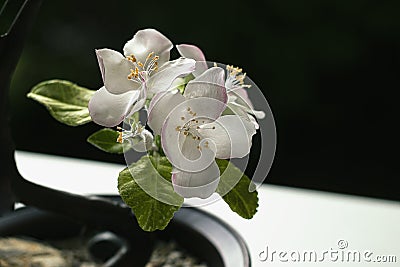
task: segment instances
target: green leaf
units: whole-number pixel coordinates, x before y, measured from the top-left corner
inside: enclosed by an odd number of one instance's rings
[[[172,167],[168,160],[164,157],[154,157],[145,155],[138,161],[127,168],[120,172],[118,179],[118,190],[123,200],[132,210],[141,228],[146,231],[162,230],[166,227],[176,211],[179,210],[183,202],[183,198],[174,192],[171,182],[171,175]]]
[[[181,78],[178,78],[176,83],[180,85],[176,87],[180,92],[182,95],[184,91],[186,86],[189,82],[190,81],[194,79],[195,77],[194,78],[193,74],[190,74],[186,76]]]
[[[58,80],[50,80],[48,81],[42,82],[36,85],[27,96],[44,105],[53,117],[60,122],[70,126],[78,126],[90,122],[91,120],[88,109],[88,102],[95,91],[84,88],[68,81]]]
[[[220,181],[218,186],[216,192],[221,195],[225,202],[228,204],[232,211],[236,212],[237,214],[246,219],[250,219],[254,216],[257,211],[258,203],[258,198],[257,191],[250,192],[250,188],[255,186],[247,176],[238,168],[232,163],[226,160],[216,159],[216,161],[219,167],[221,175]]]
[[[129,144],[126,142],[122,144],[116,141],[119,135],[119,132],[108,128],[104,128],[104,129],[98,131],[94,133],[87,138],[87,141],[94,146],[103,151],[110,153],[123,154],[125,149],[126,152],[129,148]]]

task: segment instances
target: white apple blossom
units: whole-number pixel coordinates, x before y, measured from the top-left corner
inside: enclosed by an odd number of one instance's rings
[[[253,104],[248,96],[246,88],[250,88],[252,86],[244,83],[244,81],[247,73],[243,73],[241,68],[231,66],[227,64],[226,68],[227,72],[225,83],[225,86],[227,90],[228,98],[227,107],[234,113],[238,115],[243,116],[252,121],[257,130],[259,128],[258,124],[252,115],[259,119],[265,118],[265,113],[262,111],[258,111],[254,110]],[[196,60],[196,69],[192,72],[195,77],[199,75],[204,72],[208,68],[205,57],[202,51],[197,47],[193,45],[183,44],[176,46],[181,56],[182,56]]]
[[[154,29],[145,29],[137,32],[132,39],[127,42],[123,49],[124,55],[116,51],[109,49],[102,49],[96,50],[96,52],[104,84],[93,96],[89,102],[89,106],[90,115],[95,123],[108,127],[112,127],[120,124],[123,120],[142,108],[147,100],[145,99],[150,99],[155,93],[167,90],[176,78],[192,72],[195,67],[195,61],[192,59],[180,58],[173,61],[169,61],[170,51],[173,46],[169,39]]]
[[[174,167],[172,178],[174,190],[182,196],[187,198],[194,197],[206,198],[216,191],[219,180],[220,172],[214,158],[228,159],[245,157],[250,151],[252,137],[255,133],[255,129],[252,123],[236,115],[227,115],[221,116],[226,107],[228,98],[225,86],[224,71],[221,67],[212,67],[201,74],[187,84],[183,96],[178,90],[159,93],[155,95],[150,104],[149,109],[148,124],[155,134],[160,134],[162,147],[166,156]]]

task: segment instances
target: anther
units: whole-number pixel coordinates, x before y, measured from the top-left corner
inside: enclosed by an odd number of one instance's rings
[[[147,60],[151,58],[154,54],[154,52],[152,52],[148,54],[147,59]]]
[[[119,132],[119,135],[117,139],[117,142],[122,144],[123,142],[122,134],[123,136],[122,132]]]
[[[132,54],[128,56],[127,55],[127,59],[132,62],[134,62],[132,63],[136,62],[136,59],[134,55]]]

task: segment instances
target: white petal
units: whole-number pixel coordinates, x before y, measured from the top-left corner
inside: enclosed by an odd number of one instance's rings
[[[185,172],[198,172],[202,171],[208,167],[214,162],[215,156],[215,147],[210,147],[208,141],[206,146],[204,142],[208,140],[199,140],[195,139],[191,134],[185,138],[183,143],[181,143],[181,155],[185,158],[179,162],[179,165],[174,165],[175,168]],[[174,160],[178,158],[174,157]]]
[[[134,55],[138,61],[145,62],[147,56],[152,52],[159,57],[158,63],[161,65],[168,61],[170,56],[170,50],[172,49],[173,45],[169,39],[162,34],[156,30],[152,29],[145,29],[143,30],[139,30],[133,37],[133,38],[126,43],[123,49],[125,56]]]
[[[200,158],[201,156],[200,150],[198,148],[199,144],[200,146],[200,141],[196,139],[192,138],[192,136],[188,136],[190,137],[186,137],[182,145],[182,152],[183,156],[188,159],[194,161]],[[191,170],[194,171],[196,170]]]
[[[192,98],[203,97],[214,99],[221,102],[221,114],[224,109],[227,102],[227,94],[226,89],[224,86],[224,70],[218,67],[214,67],[209,69],[201,75],[190,81],[187,85],[185,89],[184,96],[188,98]]]
[[[220,179],[219,178],[220,174],[218,166],[214,161],[208,168],[200,172],[195,173],[193,172],[187,172],[177,171],[172,174],[172,180],[174,191],[183,197],[187,198],[196,197],[205,199],[212,195],[215,191],[218,185]]]
[[[193,72],[193,75],[196,77],[200,75],[208,69],[208,68],[205,57],[202,51],[197,47],[193,45],[186,44],[182,44],[180,45],[176,45],[176,47],[180,55],[184,57],[189,58],[196,60],[196,68]]]
[[[254,116],[258,119],[262,119],[265,118],[265,114],[264,111],[258,111],[248,107],[248,106],[241,105],[235,102],[232,102],[228,103],[229,108],[231,108],[234,112],[239,114],[240,112],[244,112],[248,114],[251,118],[250,114]]]
[[[189,99],[176,106],[168,115],[162,128],[161,135],[162,146],[166,155],[166,156],[173,165],[181,170],[199,171],[208,167],[214,159],[216,153],[210,149],[203,149],[199,158],[195,160],[188,158],[183,151],[182,146],[186,138],[192,139],[198,136],[197,131],[197,125],[201,125],[204,122],[214,121],[219,115],[221,102],[211,98],[199,98]],[[190,125],[191,127],[190,131],[182,130],[181,129]],[[198,149],[194,144],[191,149],[195,150]],[[186,131],[190,134],[185,135]]]
[[[255,130],[258,130],[259,129],[259,125],[257,121],[252,115],[248,115],[248,119],[252,122],[255,128]]]
[[[139,83],[131,81],[127,77],[130,73],[130,69],[133,69],[133,64],[129,61],[125,59],[123,55],[116,51],[109,49],[101,49],[96,51],[96,53],[100,67],[103,79],[104,84],[108,91],[114,94],[121,94],[133,90],[137,89],[141,86]]]
[[[256,130],[257,130],[259,129],[259,125],[255,118],[251,115],[249,114],[247,109],[244,107],[235,103],[236,102],[231,102],[226,106],[228,107],[224,112],[223,114],[226,115],[237,115],[241,117],[241,118],[249,121],[252,122]]]
[[[195,66],[195,61],[191,59],[179,58],[179,59],[165,63],[156,73],[152,74],[148,83],[148,92],[150,97],[154,94],[169,89],[169,88],[175,79],[182,76],[190,73],[194,70]]]
[[[253,107],[252,103],[249,97],[246,89],[242,87],[238,87],[232,90],[229,90],[229,95],[237,97],[235,99],[235,101],[239,101],[237,102],[242,105],[246,105],[250,107],[250,108],[254,108]]]
[[[89,112],[91,117],[94,122],[100,125],[108,127],[113,127],[121,123],[126,116],[126,111],[131,100],[132,99],[137,99],[139,92],[138,90],[128,92],[123,94],[116,95],[108,92],[104,86],[95,92],[95,93],[90,100],[88,106]]]
[[[255,127],[253,123],[236,115],[226,115],[219,118],[214,122],[200,126],[199,132],[203,138],[207,138],[211,140],[216,147],[216,158],[241,158],[245,156],[250,152],[252,136],[256,133]]]
[[[246,89],[242,88],[239,88],[229,91],[228,96],[229,94],[229,102],[232,102],[232,104],[236,105],[244,110],[248,113],[253,115],[257,118],[259,119],[263,119],[265,117],[265,113],[263,111],[259,111],[255,110],[246,90]]]
[[[138,97],[134,98],[131,98],[131,100],[128,105],[128,108],[126,112],[127,116],[128,117],[132,115],[136,112],[143,108],[143,107],[145,104],[147,97],[147,91],[142,87],[138,90],[134,90],[137,92],[139,92]]]
[[[170,111],[181,103],[185,101],[185,98],[177,91],[173,92],[161,92],[155,95],[152,99],[149,106],[148,119],[148,124],[153,131],[155,135],[160,135],[162,127]]]

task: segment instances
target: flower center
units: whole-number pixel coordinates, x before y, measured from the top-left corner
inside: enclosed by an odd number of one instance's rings
[[[226,68],[228,73],[225,85],[229,92],[230,91],[241,87],[245,88],[249,88],[252,86],[250,85],[244,84],[244,80],[246,77],[246,73],[243,73],[241,68],[232,66],[233,65],[227,65]]]
[[[124,129],[120,127],[117,127],[117,130],[119,130],[119,135],[117,139],[117,142],[122,144],[126,140],[140,135],[145,128],[144,126],[143,126],[139,123],[136,124],[131,126],[130,129]]]
[[[132,55],[125,57],[134,64],[134,69],[130,69],[130,74],[126,77],[130,80],[141,83],[145,82],[147,79],[151,74],[153,72],[158,70],[158,64],[159,56],[155,55],[154,52],[150,52],[146,58],[145,62],[143,62],[137,61],[136,57],[132,54]]]
[[[202,138],[199,133],[198,130],[201,126],[209,122],[208,121],[207,119],[202,119],[198,117],[196,117],[197,113],[193,111],[191,107],[187,107],[185,114],[187,113],[187,117],[183,116],[180,117],[180,121],[184,122],[181,126],[177,126],[175,130],[187,137],[190,137],[195,140],[202,140]],[[204,147],[208,148],[208,142],[206,141]],[[197,149],[201,150],[201,146],[197,146]],[[215,129],[215,126],[214,126],[209,129]],[[187,121],[187,118],[191,118],[192,117],[193,118]],[[205,129],[204,126],[200,128]]]

